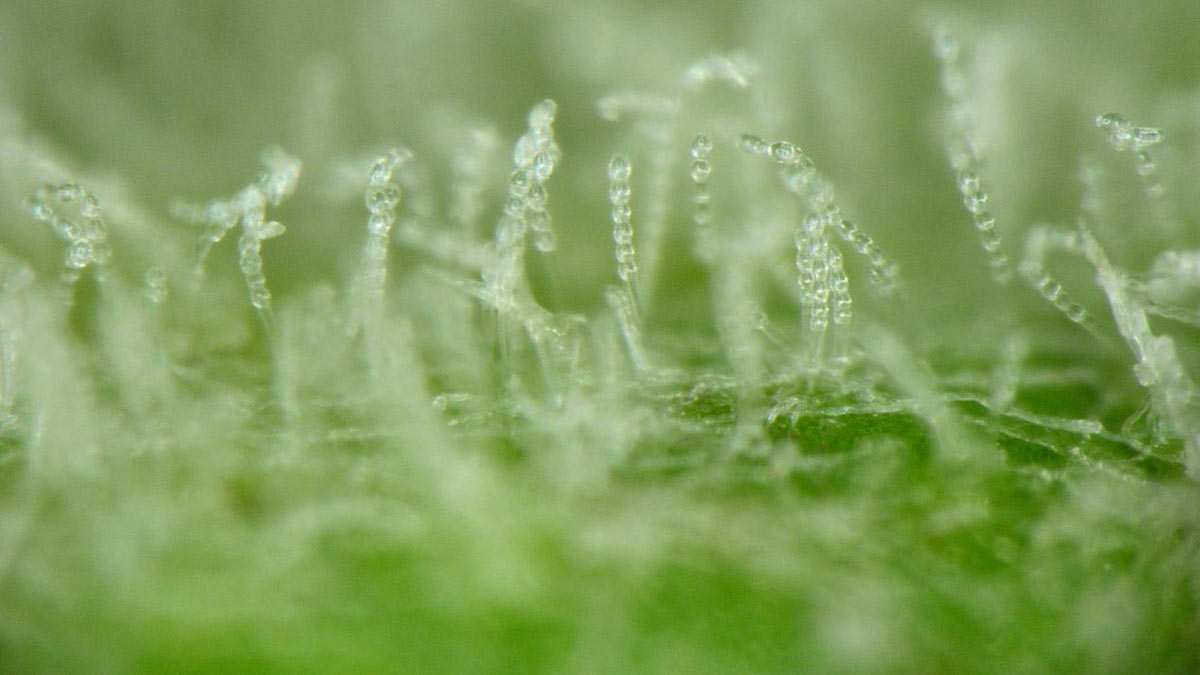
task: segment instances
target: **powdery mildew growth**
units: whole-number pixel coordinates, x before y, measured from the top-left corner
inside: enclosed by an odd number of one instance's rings
[[[439,119],[369,149],[267,149],[260,176],[225,199],[168,206],[74,163],[18,124],[0,127],[0,207],[7,207],[0,245],[0,671],[359,668],[447,672],[896,672],[1187,669],[1200,664],[1197,615],[1200,604],[1200,395],[1194,377],[1200,296],[1199,202],[1169,187],[1188,165],[1166,131],[1112,112],[1078,120],[1078,131],[1097,147],[1078,159],[1081,197],[1057,212],[1014,194],[1004,144],[982,142],[998,129],[975,65],[985,45],[943,26],[911,49],[927,72],[929,132],[910,142],[933,157],[921,221],[859,173],[871,140],[836,147],[844,92],[818,78],[808,113],[787,110],[787,68],[738,52],[709,54],[641,89],[595,90],[582,107],[575,93],[535,92],[508,119]],[[319,68],[321,92],[304,128],[334,127],[336,67]],[[941,324],[928,309],[960,283],[976,296]],[[235,269],[221,265],[221,242],[239,226]]]

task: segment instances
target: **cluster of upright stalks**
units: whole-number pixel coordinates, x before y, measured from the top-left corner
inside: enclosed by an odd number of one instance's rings
[[[614,326],[632,372],[649,377],[670,366],[647,346],[647,312],[653,312],[672,209],[671,187],[679,177],[689,184],[691,253],[707,268],[712,282],[713,312],[722,350],[745,396],[756,397],[768,371],[764,339],[797,355],[811,382],[845,373],[862,353],[854,347],[852,280],[842,248],[860,257],[871,287],[883,298],[891,297],[900,283],[899,266],[843,211],[830,179],[818,171],[816,161],[797,144],[744,133],[727,138],[704,129],[682,134],[691,103],[714,83],[753,90],[756,70],[744,57],[712,56],[694,65],[670,94],[616,93],[599,101],[600,116],[611,121],[633,120],[635,137],[648,144],[647,163],[625,153],[612,154],[606,167],[615,281],[603,293],[608,312],[602,318],[556,313],[539,301],[527,276],[530,249],[545,258],[560,249],[548,195],[563,153],[553,133],[559,107],[547,98],[528,112],[526,130],[513,144],[508,179],[491,238],[478,238],[479,224],[489,218],[483,183],[489,174],[489,153],[500,144],[495,130],[476,128],[453,162],[455,207],[445,220],[438,214],[427,173],[411,151],[400,146],[383,154],[365,172],[366,239],[347,305],[348,336],[363,332],[379,361],[393,240],[418,249],[449,265],[432,274],[483,303],[489,314],[505,387],[521,386],[520,353],[531,347],[545,379],[559,393],[592,382],[582,336],[601,330],[591,324]],[[1200,319],[1169,301],[1172,289],[1197,285],[1194,260],[1186,253],[1167,252],[1144,282],[1127,276],[1110,263],[1093,231],[1104,216],[1103,204],[1087,194],[1077,227],[1034,226],[1027,231],[1017,270],[1036,292],[1070,320],[1098,336],[1102,330],[1096,315],[1072,298],[1050,272],[1049,255],[1060,252],[1081,256],[1093,266],[1121,336],[1135,354],[1137,380],[1147,388],[1160,435],[1183,440],[1190,472],[1200,473],[1200,438],[1195,387],[1184,372],[1170,338],[1152,333],[1146,318],[1151,313],[1199,323]],[[238,260],[252,305],[270,329],[272,310],[261,251],[263,241],[284,234],[284,226],[265,216],[297,190],[301,161],[276,148],[263,154],[264,174],[233,196],[200,205],[177,204],[172,211],[176,217],[205,227],[192,276],[201,284],[206,261],[227,233],[239,225]],[[948,107],[944,147],[970,222],[978,234],[983,257],[996,283],[1008,283],[1012,266],[984,188],[985,161],[976,142],[968,55],[949,29],[935,30],[934,50]],[[88,267],[102,278],[112,256],[97,197],[75,183],[40,187],[29,199],[29,212],[67,242],[62,277],[68,298]],[[1148,148],[1163,141],[1160,130],[1135,125],[1123,115],[1108,113],[1094,121],[1113,150],[1131,153],[1150,214],[1165,228],[1171,228],[1170,204]],[[749,162],[742,165],[726,155],[728,170],[751,170],[759,158],[773,167],[780,207],[764,219],[782,226],[743,221],[723,186],[722,151],[737,148]],[[797,306],[793,322],[802,326],[798,344],[788,345],[765,310],[764,287],[786,278]],[[156,265],[146,274],[147,295],[156,306],[168,302],[168,273]],[[1009,381],[992,396],[997,407],[1010,406],[1017,383]],[[1086,176],[1090,195],[1103,175],[1092,165]],[[11,372],[12,347],[5,347],[4,373]],[[780,264],[790,248],[791,272]]]

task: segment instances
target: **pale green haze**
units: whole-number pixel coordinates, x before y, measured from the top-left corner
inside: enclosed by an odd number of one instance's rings
[[[0,673],[14,673],[1196,673],[1200,664],[1200,2],[1158,2],[733,2],[4,0],[0,5]]]

